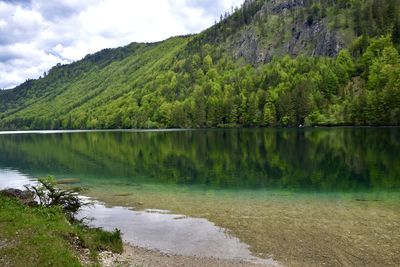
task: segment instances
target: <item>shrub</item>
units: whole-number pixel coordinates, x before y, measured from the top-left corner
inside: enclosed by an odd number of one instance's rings
[[[58,206],[62,208],[67,217],[69,221],[75,220],[75,215],[81,207],[87,204],[82,201],[79,197],[78,193],[74,191],[63,190],[56,187],[57,183],[54,177],[48,176],[49,177],[39,179],[37,185],[25,186],[26,189],[35,196],[41,206],[46,207],[53,207]]]

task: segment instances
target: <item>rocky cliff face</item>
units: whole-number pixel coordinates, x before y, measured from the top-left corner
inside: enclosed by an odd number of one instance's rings
[[[235,38],[231,38],[227,45],[228,49],[235,58],[243,58],[248,62],[256,65],[268,62],[275,56],[280,56],[287,55],[296,56],[300,54],[304,54],[318,56],[336,56],[341,49],[345,47],[346,43],[337,30],[330,26],[326,16],[317,13],[323,11],[317,10],[314,16],[308,15],[307,11],[311,8],[306,6],[303,0],[267,0],[253,18],[251,23],[238,32]],[[254,0],[245,1],[244,5],[250,5]]]

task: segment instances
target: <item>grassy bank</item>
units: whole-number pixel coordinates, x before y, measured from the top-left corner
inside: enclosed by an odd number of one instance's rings
[[[42,207],[37,207],[31,208],[21,204],[18,200],[0,195],[0,266],[82,266],[81,259],[85,253],[89,261],[88,265],[97,266],[97,255],[99,251],[106,250],[117,252],[122,252],[122,242],[118,231],[110,233],[99,229],[90,229],[78,223],[74,224],[69,223],[61,209],[57,207],[46,208]]]

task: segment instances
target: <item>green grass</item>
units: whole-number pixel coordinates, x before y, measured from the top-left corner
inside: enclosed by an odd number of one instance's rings
[[[91,258],[93,264],[97,264],[97,252],[103,250],[109,250],[115,252],[122,252],[122,242],[118,230],[111,233],[98,229],[91,229],[81,225],[70,224],[66,219],[61,209],[57,208],[42,208],[44,207],[31,208],[24,206],[17,201],[0,195],[0,266],[83,266],[77,257],[78,253],[73,245],[73,241],[77,236],[81,246],[89,249]]]
[[[120,232],[117,228],[112,232],[108,232],[103,230],[99,228],[89,228],[82,226],[76,226],[78,238],[83,241],[84,246],[90,250],[90,255],[92,260],[96,263],[98,252],[101,251],[111,251],[115,253],[123,253],[123,244],[121,238]]]

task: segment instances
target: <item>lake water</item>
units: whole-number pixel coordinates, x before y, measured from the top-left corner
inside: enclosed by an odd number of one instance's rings
[[[41,176],[53,175],[58,179],[77,179],[78,185],[87,188],[85,195],[99,201],[95,208],[85,212],[95,218],[95,224],[108,228],[120,227],[123,231],[125,240],[137,245],[183,254],[252,260],[273,259],[290,266],[319,266],[325,264],[332,266],[399,265],[400,258],[400,128],[316,128],[312,129],[249,129],[162,131],[103,131],[0,133],[0,187],[19,186]]]

